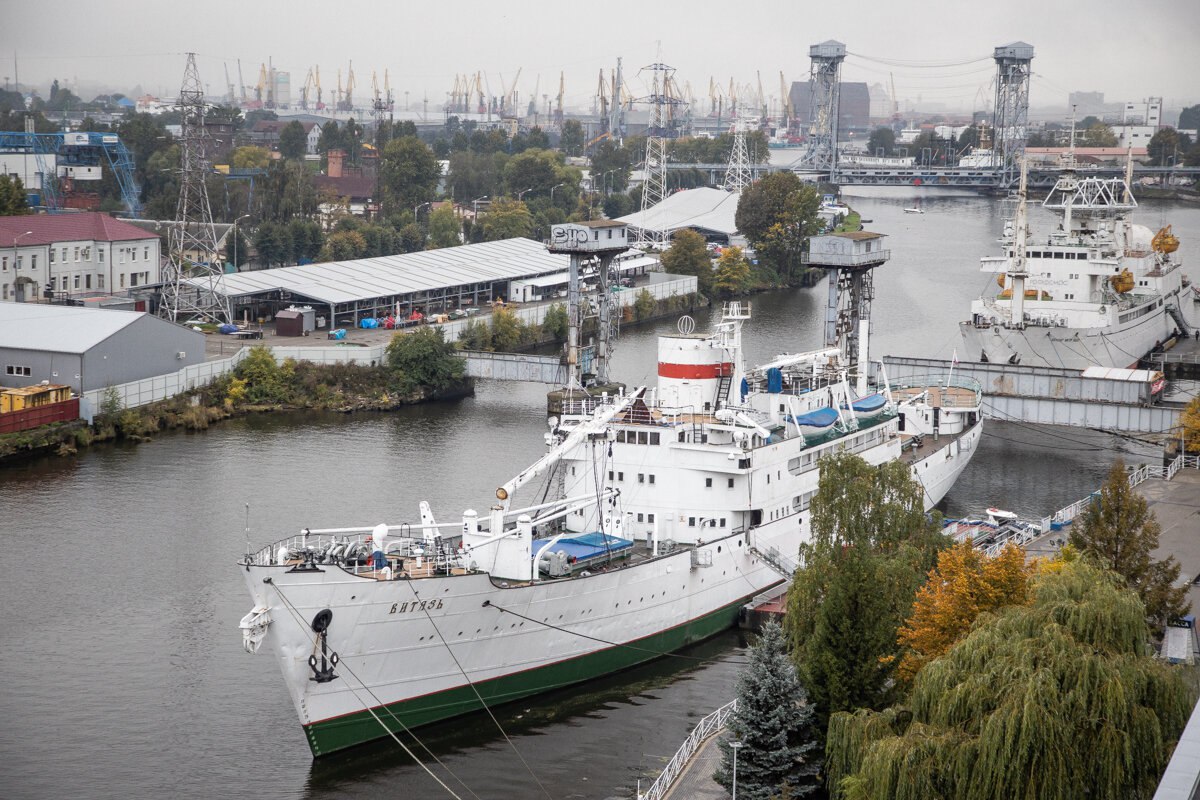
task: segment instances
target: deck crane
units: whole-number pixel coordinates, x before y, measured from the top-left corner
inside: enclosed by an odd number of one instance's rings
[[[781,117],[780,128],[784,131],[790,131],[793,115],[793,109],[789,90],[783,72],[780,70],[781,112]]]

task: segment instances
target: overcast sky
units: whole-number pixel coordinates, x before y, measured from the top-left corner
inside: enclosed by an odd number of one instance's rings
[[[1001,3],[817,2],[746,0],[611,0],[589,3],[504,0],[441,2],[208,0],[188,3],[169,0],[99,0],[50,4],[0,0],[0,75],[43,86],[56,77],[87,92],[99,84],[125,92],[140,84],[148,93],[176,95],[187,51],[197,52],[201,76],[212,94],[224,94],[225,66],[236,84],[239,57],[246,84],[256,83],[259,65],[271,57],[277,68],[290,71],[294,99],[309,67],[319,65],[326,98],[352,59],[361,98],[368,97],[372,70],[389,70],[398,108],[407,100],[415,110],[427,96],[430,112],[444,103],[457,73],[484,72],[494,95],[522,69],[518,85],[524,106],[541,78],[537,94],[556,96],[560,71],[565,73],[567,106],[589,107],[600,68],[610,69],[621,55],[632,92],[644,91],[636,70],[658,59],[677,68],[677,81],[689,82],[706,112],[709,82],[752,84],[760,72],[764,93],[778,97],[781,70],[789,81],[807,79],[809,45],[833,38],[846,44],[843,80],[886,84],[894,79],[898,97],[970,110],[992,106],[993,48],[1019,39],[1035,46],[1031,105],[1065,105],[1070,90],[1102,91],[1108,103],[1162,96],[1169,109],[1200,101],[1200,0],[1150,0],[1136,5],[1125,0],[1007,0]]]

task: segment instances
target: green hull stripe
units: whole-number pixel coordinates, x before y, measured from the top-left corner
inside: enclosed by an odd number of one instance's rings
[[[745,598],[711,613],[638,641],[638,649],[618,646],[475,684],[475,688],[489,707],[535,694],[564,687],[627,668],[657,658],[653,652],[668,653],[712,636],[734,625],[740,608],[749,598]],[[483,707],[468,684],[437,693],[376,707],[371,711],[363,710],[304,726],[313,756],[321,756],[359,744],[388,736],[381,722],[394,732],[402,730],[401,724],[410,729],[476,711]]]

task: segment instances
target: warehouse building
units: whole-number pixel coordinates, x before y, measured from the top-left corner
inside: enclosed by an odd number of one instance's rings
[[[660,203],[646,210],[634,213],[618,218],[633,230],[670,237],[679,230],[688,229],[698,232],[711,242],[728,243],[738,234],[735,219],[740,193],[705,187],[679,191],[668,196]]]
[[[147,378],[168,374],[204,361],[204,334],[141,312],[36,304],[0,303],[0,387],[13,388],[33,385],[43,382],[68,385],[78,394]]]
[[[219,290],[228,297],[236,319],[271,319],[278,311],[293,305],[311,305],[317,316],[317,327],[355,325],[364,318],[409,317],[415,312],[430,314],[484,307],[496,299],[520,302],[551,297],[553,290],[530,290],[537,283],[556,289],[565,285],[570,256],[549,253],[543,244],[523,237],[426,251],[346,261],[324,263],[223,275]]]

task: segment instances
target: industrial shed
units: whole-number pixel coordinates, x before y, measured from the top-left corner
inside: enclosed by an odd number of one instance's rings
[[[496,298],[511,299],[512,283],[567,271],[569,256],[549,253],[543,244],[529,239],[516,238],[505,240],[389,256],[299,266],[223,275],[218,289],[229,297],[235,317],[268,317],[298,302],[316,307],[318,315],[330,314],[336,325],[352,325],[362,318],[392,315],[407,316],[418,310],[427,314],[485,305]]]
[[[204,362],[204,335],[142,312],[24,303],[0,303],[0,387],[21,387],[46,382],[67,385],[78,393],[175,372],[183,367]]]
[[[692,229],[705,236],[709,241],[728,242],[737,232],[735,219],[740,193],[711,188],[697,188],[673,193],[652,208],[620,217],[618,221],[625,223],[632,229],[670,236],[680,229]]]

